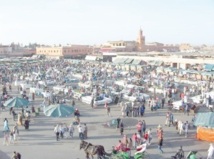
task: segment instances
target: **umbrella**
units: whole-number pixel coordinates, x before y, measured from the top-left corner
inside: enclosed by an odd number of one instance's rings
[[[74,112],[74,108],[73,107],[62,104],[57,104],[55,105],[51,105],[47,107],[44,109],[44,113],[46,116],[57,117],[66,117],[73,113]]]
[[[13,98],[12,98],[8,100],[4,103],[4,106],[9,107],[13,107],[20,108],[18,107],[28,106],[29,102],[29,101],[23,98],[15,97]]]

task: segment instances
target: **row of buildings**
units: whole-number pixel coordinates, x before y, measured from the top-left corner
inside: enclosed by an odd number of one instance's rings
[[[214,47],[208,47],[205,45],[203,45],[199,47],[194,47],[189,44],[185,43],[184,44],[176,45],[169,44],[169,45],[156,42],[150,43],[146,43],[145,37],[143,33],[142,29],[140,29],[137,36],[136,40],[130,41],[118,40],[120,41],[109,41],[103,44],[98,46],[80,45],[74,45],[60,46],[62,45],[56,46],[36,45],[36,44],[23,47],[18,44],[11,43],[13,44],[7,46],[3,45],[0,45],[0,57],[23,56],[32,56],[33,54],[44,55],[48,57],[61,58],[61,57],[68,58],[82,58],[86,56],[87,55],[95,54],[96,55],[102,55],[112,53],[120,53],[122,52],[128,54],[133,54],[133,52],[168,52],[193,52],[203,50],[210,51],[214,51]]]
[[[11,57],[17,57],[32,56],[34,54],[36,54],[36,49],[31,48],[27,47],[23,47],[23,46],[19,44],[15,44],[13,43],[9,45],[4,45],[0,44],[0,58]]]

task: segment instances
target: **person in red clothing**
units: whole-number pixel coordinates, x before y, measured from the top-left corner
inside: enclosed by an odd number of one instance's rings
[[[116,151],[124,151],[125,150],[125,146],[121,141],[120,139],[119,142],[117,146],[115,148]]]
[[[138,133],[134,133],[132,137],[133,145],[133,146],[135,149],[138,141],[137,134]]]
[[[148,137],[148,133],[147,131],[144,135],[144,138],[147,142],[149,135]]]

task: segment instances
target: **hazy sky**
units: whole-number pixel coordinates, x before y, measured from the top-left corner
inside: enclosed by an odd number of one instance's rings
[[[135,40],[137,36],[139,28],[142,27],[147,42],[178,43],[187,42],[193,44],[214,44],[214,0],[0,0],[0,43],[4,44],[8,44],[12,42],[19,42],[25,44],[36,42],[38,43],[51,44],[65,44],[69,43],[76,44],[100,44],[109,40]]]

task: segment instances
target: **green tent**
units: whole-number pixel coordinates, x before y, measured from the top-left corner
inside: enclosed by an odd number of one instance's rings
[[[63,104],[58,104],[54,105],[51,105],[45,108],[44,113],[46,116],[57,117],[66,117],[72,114],[73,112],[74,114],[74,108],[72,106],[68,106]]]
[[[194,123],[195,126],[199,126],[211,128],[214,128],[214,112],[206,112],[204,113],[197,113],[196,119]]]
[[[205,69],[204,67],[205,71],[213,71],[214,69],[214,65],[212,64],[205,64]]]
[[[14,98],[8,99],[4,104],[5,107],[14,107],[19,108],[24,106],[28,106],[29,102],[29,101],[23,98],[15,97]]]

